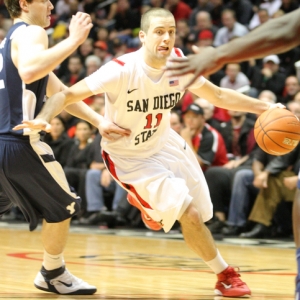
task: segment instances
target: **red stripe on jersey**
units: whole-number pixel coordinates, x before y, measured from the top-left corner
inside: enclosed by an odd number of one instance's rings
[[[177,48],[174,47],[175,54],[179,57],[182,57],[181,51]]]
[[[119,60],[115,58],[114,57],[113,61],[121,65],[122,66],[126,65],[125,64],[124,62]]]
[[[144,207],[150,209],[152,209],[150,205],[144,200],[140,196],[132,185],[124,183],[119,180],[117,175],[116,172],[115,167],[113,162],[109,156],[109,154],[104,151],[102,151],[102,156],[107,167],[112,176],[119,182],[120,182],[124,189],[125,189],[132,192],[136,197],[142,205]]]

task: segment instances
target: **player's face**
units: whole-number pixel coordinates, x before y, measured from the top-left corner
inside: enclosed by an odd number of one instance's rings
[[[28,7],[29,13],[28,15],[30,24],[40,26],[44,28],[48,27],[50,25],[51,15],[51,10],[54,8],[50,0],[33,0],[32,3],[28,3]]]
[[[147,33],[140,31],[140,37],[145,49],[144,56],[146,63],[150,66],[155,68],[159,68],[165,65],[166,61],[172,50],[174,46],[175,42],[175,31],[176,33],[175,21],[173,17],[162,18],[160,17],[153,17],[150,22],[150,26]]]

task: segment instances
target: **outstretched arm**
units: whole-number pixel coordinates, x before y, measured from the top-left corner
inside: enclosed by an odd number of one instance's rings
[[[94,111],[84,103],[80,101],[87,98],[93,94],[88,87],[84,79],[71,87],[55,94],[48,99],[40,112],[34,120],[24,120],[21,124],[14,127],[14,130],[18,130],[26,128],[41,130],[50,131],[51,126],[49,125],[50,121],[64,109],[65,109],[73,115],[85,120],[97,127],[104,138],[111,140],[117,139],[112,134],[116,133],[120,136],[126,136],[130,135],[130,130],[124,129],[105,119]]]
[[[212,74],[224,66],[224,64],[232,62],[240,62],[252,58],[257,58],[272,54],[284,52],[300,44],[299,36],[300,34],[300,8],[281,17],[273,19],[258,27],[245,36],[235,39],[223,45],[216,48],[210,47],[201,48],[193,47],[196,54],[190,56],[186,58],[169,58],[166,69],[171,77],[191,73],[195,74],[192,79],[186,86],[187,88],[199,76]]]

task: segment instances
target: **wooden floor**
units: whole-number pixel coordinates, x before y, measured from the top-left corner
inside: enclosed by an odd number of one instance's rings
[[[213,291],[216,277],[202,261],[190,250],[186,246],[179,232],[167,234],[150,232],[145,230],[138,231],[130,230],[102,230],[96,227],[88,228],[72,227],[65,254],[65,259],[69,270],[77,276],[96,286],[98,290],[96,294],[91,296],[61,296],[42,292],[34,288],[33,283],[34,277],[41,266],[42,256],[40,237],[40,230],[29,232],[26,225],[14,225],[0,222],[0,253],[1,257],[0,272],[0,299],[130,299],[153,300],[157,299],[172,300],[215,300],[223,298],[214,296]],[[285,242],[279,241],[254,241],[234,239],[229,239],[216,242],[223,256],[229,263],[240,267],[243,280],[247,282],[253,293],[252,299],[257,300],[289,300],[293,299],[295,274],[296,270],[295,257],[295,250],[292,241]]]

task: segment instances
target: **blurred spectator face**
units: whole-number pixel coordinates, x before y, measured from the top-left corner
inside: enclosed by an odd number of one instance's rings
[[[209,13],[204,11],[200,11],[196,16],[196,26],[198,30],[208,29],[211,28],[212,24],[211,22],[211,18]]]
[[[176,34],[177,34],[181,37],[187,37],[190,32],[190,27],[189,27],[187,22],[184,20],[179,20],[178,22],[177,20]]]
[[[268,21],[269,19],[270,18],[267,10],[259,10],[258,12],[258,16],[260,23],[261,24],[262,24]]]
[[[225,72],[231,82],[235,82],[237,76],[240,71],[240,65],[238,64],[229,64],[226,66],[226,70]]]
[[[97,39],[100,41],[106,41],[108,38],[108,30],[105,28],[101,27],[97,32]]]
[[[166,4],[171,7],[176,6],[178,4],[179,0],[166,0]]]
[[[203,127],[205,123],[205,120],[203,115],[197,114],[191,111],[187,111],[183,116],[184,125],[189,128],[196,131]]]
[[[94,48],[93,47],[93,40],[89,38],[79,47],[79,50],[82,56],[86,56],[93,52]]]
[[[57,140],[62,134],[65,130],[64,124],[62,122],[59,118],[55,117],[50,121],[51,129],[50,133],[53,140]]]
[[[200,32],[198,36],[198,40],[197,45],[199,47],[207,47],[212,45],[213,41],[213,35],[212,31],[208,30],[209,29],[205,29],[201,31]]]
[[[119,0],[117,1],[117,5],[118,9],[117,7],[118,12],[121,12],[126,11],[130,8],[130,4],[129,4],[128,0]]]
[[[294,95],[299,91],[300,87],[298,80],[296,76],[290,76],[286,78],[285,84],[285,88],[288,95]]]
[[[108,51],[108,47],[106,42],[102,41],[98,41],[93,45],[95,46],[94,50],[94,54],[98,56],[103,62],[108,52],[106,51]]]
[[[229,29],[230,30],[232,30],[234,26],[235,22],[236,21],[234,16],[232,12],[228,11],[225,11],[222,15],[222,21],[223,25]]]
[[[277,64],[272,61],[265,61],[267,62],[263,63],[263,68],[267,68],[271,70],[273,74],[277,72],[279,68],[279,64]]]
[[[276,103],[276,96],[273,92],[266,90],[265,90],[261,92],[258,97],[259,100],[271,103]]]
[[[180,132],[182,128],[182,123],[180,122],[180,118],[178,114],[174,112],[171,112],[170,120],[170,124],[172,129],[179,134],[180,134]]]
[[[99,95],[95,95],[97,96],[94,96],[94,100],[91,106],[93,110],[99,113],[100,115],[102,111],[102,107],[103,109],[105,105],[105,100],[103,96]],[[104,111],[103,114],[104,116]]]
[[[81,71],[83,66],[82,65],[81,61],[79,57],[70,57],[69,60],[68,64],[68,68],[71,74],[77,74]]]
[[[291,102],[287,103],[287,109],[291,111],[295,116],[297,116],[298,119],[300,119],[300,103],[295,101],[289,101]]]
[[[223,0],[210,0],[210,1],[213,5],[215,7],[221,6],[223,4]]]
[[[194,102],[200,106],[203,109],[204,113],[204,118],[206,121],[211,119],[213,115],[214,111],[214,107],[213,104],[212,104],[205,99],[201,98],[199,98],[194,101]]]
[[[90,126],[85,122],[80,122],[76,124],[75,136],[78,140],[82,142],[86,142],[90,137],[91,139],[92,134],[92,130]]]
[[[99,66],[99,63],[95,61],[88,61],[90,62],[86,63],[86,71],[87,75],[86,73],[87,76],[92,74],[93,73],[98,70],[101,65],[101,63]]]

